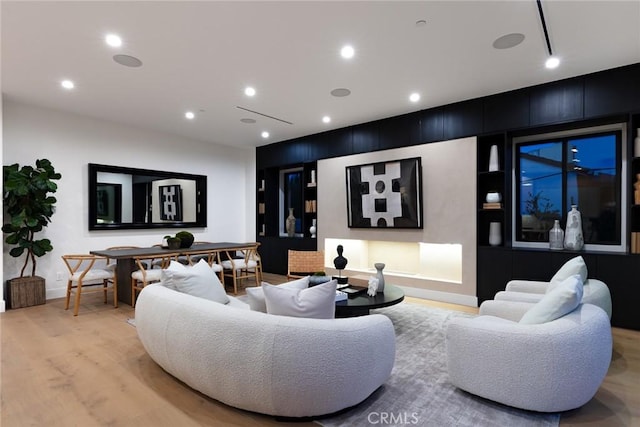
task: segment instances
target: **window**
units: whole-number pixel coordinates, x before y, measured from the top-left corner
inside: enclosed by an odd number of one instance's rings
[[[293,214],[296,219],[295,226],[295,235],[303,234],[302,226],[303,208],[304,204],[303,195],[303,168],[296,168],[280,171],[280,235],[282,236],[286,235],[286,220],[289,215],[291,209],[293,209]]]
[[[567,213],[574,204],[581,213],[584,239],[587,248],[602,250],[625,250],[623,243],[626,204],[621,196],[624,183],[622,148],[624,125],[620,124],[551,134],[514,138],[514,246],[548,247],[548,233],[555,220],[559,220],[561,227],[565,230]]]

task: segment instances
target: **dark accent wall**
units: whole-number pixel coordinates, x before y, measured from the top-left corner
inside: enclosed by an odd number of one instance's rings
[[[517,130],[598,118],[604,116],[640,111],[640,63],[627,66],[494,95],[465,101],[303,137],[256,148],[257,169],[262,169],[360,153],[414,145],[490,133]]]
[[[506,135],[525,134],[537,129],[556,129],[622,120],[628,123],[628,159],[632,156],[631,145],[636,127],[640,126],[640,63],[622,67],[429,109],[339,129],[256,148],[256,162],[259,176],[282,167],[316,161],[322,159],[472,136],[488,136],[489,140],[495,135],[506,142]],[[480,302],[490,298],[512,278],[549,279],[561,264],[576,253],[564,252],[560,254],[544,251],[512,248],[508,245],[496,248],[479,244],[477,263],[477,295]],[[582,253],[587,262],[590,276],[604,281],[610,288],[613,304],[613,326],[640,329],[640,312],[636,309],[640,296],[640,288],[634,284],[640,274],[640,255],[624,254]],[[286,271],[286,249],[315,249],[315,239],[293,239],[273,237],[259,237],[272,260],[267,271],[276,272]]]

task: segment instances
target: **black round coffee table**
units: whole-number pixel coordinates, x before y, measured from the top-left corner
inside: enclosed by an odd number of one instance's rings
[[[384,293],[378,293],[373,297],[368,296],[366,292],[350,298],[346,300],[336,302],[335,318],[353,317],[357,316],[368,315],[371,309],[387,307],[400,303],[404,298],[404,292],[399,287],[387,284],[385,284]]]

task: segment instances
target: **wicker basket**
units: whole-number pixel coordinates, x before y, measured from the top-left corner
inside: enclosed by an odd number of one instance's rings
[[[45,279],[38,276],[31,276],[29,277],[24,277],[11,279],[7,281],[8,293],[8,301],[7,301],[9,308],[18,308],[44,304],[46,303]]]

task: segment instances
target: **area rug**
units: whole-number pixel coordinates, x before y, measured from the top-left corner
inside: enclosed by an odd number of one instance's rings
[[[385,384],[359,405],[341,413],[327,418],[316,420],[316,423],[325,427],[356,426],[405,426],[409,425],[446,427],[487,426],[550,427],[559,425],[559,414],[544,414],[526,411],[506,406],[469,394],[454,387],[448,380],[446,357],[445,328],[450,319],[456,316],[472,316],[468,314],[403,302],[393,307],[371,311],[386,315],[392,320],[396,333],[396,360],[391,376]]]

